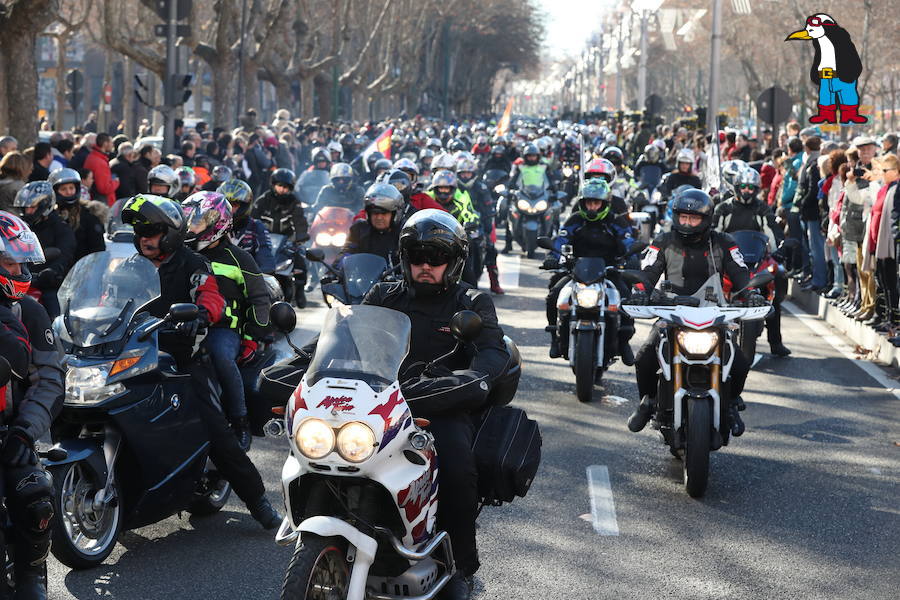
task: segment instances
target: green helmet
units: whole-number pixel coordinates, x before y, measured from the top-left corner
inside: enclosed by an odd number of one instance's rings
[[[578,209],[579,213],[585,220],[592,221],[597,221],[606,218],[610,211],[610,206],[609,199],[611,195],[611,190],[608,183],[603,178],[597,178],[586,181],[581,191],[578,203]],[[600,210],[593,211],[586,209],[586,199],[602,200],[602,204]]]

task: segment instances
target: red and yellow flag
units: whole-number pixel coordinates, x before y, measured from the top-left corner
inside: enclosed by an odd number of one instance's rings
[[[363,165],[367,165],[367,158],[374,152],[379,152],[386,158],[391,159],[391,140],[393,131],[393,127],[389,127],[379,135],[362,153]]]
[[[503,135],[507,133],[509,128],[512,107],[513,103],[513,99],[511,97],[508,101],[503,114],[498,125],[497,130],[497,135]]]

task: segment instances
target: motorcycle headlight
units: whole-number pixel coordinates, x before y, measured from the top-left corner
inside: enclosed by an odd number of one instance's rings
[[[316,460],[323,458],[333,451],[335,444],[335,434],[333,429],[322,420],[314,418],[308,418],[298,427],[295,437],[296,444],[301,453],[308,458]]]
[[[546,201],[542,200],[538,201],[534,208],[536,212],[544,211],[548,208],[548,204]]]
[[[127,391],[122,383],[116,383],[106,386],[106,382],[112,363],[84,367],[69,367],[66,374],[66,392],[64,401],[68,403],[89,405],[99,403],[113,396]]]
[[[516,205],[519,210],[524,211],[529,211],[531,207],[530,203],[526,200],[522,199],[519,199]]]
[[[497,184],[493,189],[493,191],[499,194],[507,190],[504,184]]]
[[[563,168],[563,173],[564,177],[568,178],[569,177],[573,174],[573,171],[571,167],[567,166]]]
[[[331,245],[338,247],[343,247],[346,241],[347,234],[343,233],[337,233],[331,236]]]
[[[577,304],[582,307],[594,307],[598,305],[600,294],[598,289],[593,287],[582,287],[576,290],[576,296]]]
[[[343,459],[349,462],[358,463],[365,461],[373,455],[375,451],[375,434],[366,424],[359,422],[351,422],[343,426],[339,431],[337,435],[337,448],[338,452]]]
[[[686,330],[680,330],[677,334],[677,338],[679,345],[687,355],[702,357],[708,356],[717,346],[719,339],[719,335],[717,331],[713,330],[704,330],[700,331]]]
[[[326,246],[331,245],[332,237],[329,233],[325,232],[321,232],[316,235],[315,242],[317,246]]]

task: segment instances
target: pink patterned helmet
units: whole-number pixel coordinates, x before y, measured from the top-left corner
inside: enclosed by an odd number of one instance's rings
[[[182,203],[182,207],[187,223],[186,244],[193,249],[202,250],[221,238],[231,229],[232,221],[232,215],[230,206],[224,195],[214,191],[202,191],[191,194]]]

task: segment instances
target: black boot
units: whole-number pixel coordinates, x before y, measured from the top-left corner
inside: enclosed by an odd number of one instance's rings
[[[456,572],[442,589],[437,597],[440,600],[468,600],[471,596],[473,585],[472,578],[464,575],[460,572]]]
[[[633,366],[635,361],[634,355],[629,343],[630,338],[634,335],[634,329],[633,325],[622,325],[618,332],[619,354],[623,363],[627,366]]]
[[[249,420],[247,416],[235,418],[232,422],[232,428],[238,440],[240,446],[244,452],[248,452],[251,446],[252,440],[252,435]]]
[[[629,430],[633,432],[640,432],[650,420],[655,410],[655,399],[646,394],[641,400],[636,410],[629,418],[627,424]]]
[[[557,330],[556,326],[550,326],[548,325],[545,329],[545,331],[549,332],[551,336],[551,340],[549,352],[549,356],[551,359],[560,357],[561,355]]]
[[[780,357],[785,357],[790,355],[791,351],[780,341],[776,342],[770,342],[770,350],[773,355]]]
[[[738,409],[737,406],[733,406],[730,411],[731,431],[732,436],[739,437],[745,432],[745,426]]]
[[[262,525],[264,529],[270,530],[279,526],[282,522],[282,518],[267,499],[265,494],[255,502],[247,504],[249,510],[251,515],[256,520]]]
[[[294,302],[296,307],[302,309],[306,308],[307,302],[305,291],[303,284],[298,283],[295,287],[295,293]]]
[[[45,564],[42,563],[38,566],[29,565],[20,569],[16,564],[15,573],[15,577],[16,583],[15,587],[14,600],[47,600],[47,584],[45,574]]]

